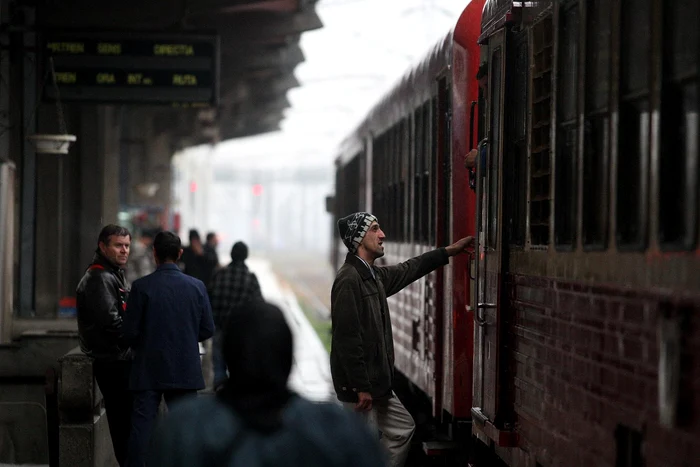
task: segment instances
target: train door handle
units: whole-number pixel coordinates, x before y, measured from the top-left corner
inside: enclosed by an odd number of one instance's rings
[[[467,270],[469,278],[473,281],[476,281],[476,277],[472,272],[472,265],[473,265],[476,258],[476,253],[474,252],[469,252],[468,255],[468,259]]]
[[[488,323],[483,314],[483,310],[488,309],[493,309],[497,308],[497,304],[485,303],[477,303],[477,309],[475,315],[475,320],[479,326],[484,327]]]

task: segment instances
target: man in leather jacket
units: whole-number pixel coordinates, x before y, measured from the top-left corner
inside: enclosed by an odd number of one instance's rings
[[[128,259],[132,234],[126,228],[116,225],[106,225],[98,236],[98,246],[92,261],[77,287],[77,311],[80,345],[83,352],[94,359],[93,372],[98,385],[103,395],[115,456],[121,467],[125,465],[127,446],[131,423],[132,397],[128,389],[129,377],[131,369],[131,355],[122,331],[122,324],[129,291],[123,269]]]
[[[381,442],[389,452],[389,467],[402,467],[406,461],[416,423],[393,391],[394,375],[394,349],[392,328],[387,298],[432,271],[448,263],[449,257],[465,252],[473,246],[473,237],[466,237],[445,248],[438,248],[393,266],[375,266],[374,261],[384,255],[384,235],[375,216],[365,212],[358,212],[340,219],[338,225],[340,236],[349,251],[344,264],[338,271],[331,293],[332,343],[330,359],[332,378],[337,396],[346,408],[365,414],[367,421],[381,433]]]

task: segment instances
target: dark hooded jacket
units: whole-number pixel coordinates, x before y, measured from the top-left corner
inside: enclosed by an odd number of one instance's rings
[[[119,360],[130,359],[129,346],[124,338],[122,326],[125,309],[129,291],[123,270],[112,263],[97,251],[76,289],[78,329],[81,349],[87,355],[97,359],[110,360]]]
[[[223,354],[232,377],[217,395],[190,399],[173,408],[165,421],[156,431],[148,466],[189,467],[221,466],[234,467],[274,467],[283,465],[289,467],[377,467],[385,465],[378,439],[357,415],[345,411],[336,404],[310,402],[287,390],[287,382],[292,366],[293,345],[291,332],[281,311],[274,306],[263,302],[255,302],[233,310],[224,332]]]
[[[435,269],[448,263],[450,257],[444,247],[392,266],[372,266],[372,270],[355,254],[348,254],[345,262],[338,272],[332,288],[331,297],[332,341],[330,360],[333,383],[339,400],[345,402],[358,402],[357,392],[369,392],[374,400],[388,399],[391,395],[394,373],[394,349],[392,328],[387,298]]]

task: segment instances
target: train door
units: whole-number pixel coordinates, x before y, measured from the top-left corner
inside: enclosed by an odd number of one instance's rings
[[[451,243],[450,232],[451,219],[450,204],[451,140],[451,84],[447,72],[442,72],[437,81],[437,87],[435,140],[437,145],[436,169],[436,198],[435,202],[436,224],[436,245],[445,245]],[[434,414],[440,417],[444,406],[444,381],[449,381],[451,373],[446,374],[444,364],[445,340],[450,338],[450,329],[451,319],[445,319],[447,310],[451,309],[451,274],[447,268],[439,268],[436,272],[436,323],[437,329],[435,347],[435,397],[433,406]]]
[[[483,121],[486,137],[480,144],[477,171],[477,250],[476,305],[475,320],[477,324],[475,338],[474,391],[472,413],[476,427],[493,426],[500,424],[500,396],[499,365],[501,348],[502,324],[500,296],[501,296],[503,271],[502,256],[502,183],[504,115],[503,110],[505,92],[506,40],[505,30],[501,30],[490,37],[488,43],[482,47],[481,56],[486,63],[488,74],[487,84],[482,91],[485,95],[486,103]],[[489,431],[482,429],[482,435]]]

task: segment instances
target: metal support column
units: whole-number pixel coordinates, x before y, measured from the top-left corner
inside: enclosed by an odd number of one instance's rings
[[[19,317],[32,317],[34,313],[35,232],[36,210],[36,155],[34,149],[27,141],[26,137],[36,132],[37,84],[37,54],[33,51],[36,44],[36,33],[26,31],[13,36],[13,40],[18,42],[11,47],[18,47],[21,52],[21,83],[11,83],[14,89],[16,84],[21,88],[22,106],[18,119],[15,123],[16,127],[15,131],[19,132],[18,147],[22,156],[21,176],[20,238],[19,299]],[[31,8],[22,9],[24,17],[23,27],[34,25],[35,10]]]

